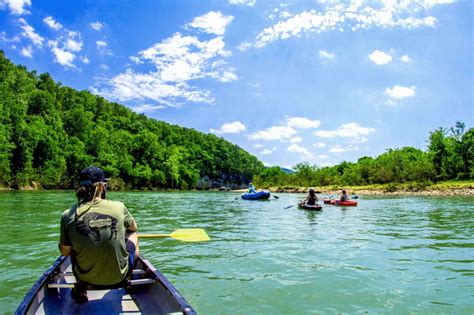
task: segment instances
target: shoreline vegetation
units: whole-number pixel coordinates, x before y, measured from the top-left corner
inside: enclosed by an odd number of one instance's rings
[[[314,187],[317,194],[332,194],[336,196],[340,194],[343,188],[351,195],[371,195],[394,196],[474,196],[474,180],[468,180],[466,181],[446,181],[433,184],[423,188],[418,188],[414,185],[410,183],[400,184],[386,184],[382,185],[378,184],[358,186],[346,186],[334,185]],[[275,193],[307,193],[310,187],[284,186],[273,186],[271,187],[262,187],[258,190],[266,190]],[[247,192],[247,189],[216,189],[198,190],[194,189],[190,190],[168,189],[140,189],[137,191],[216,191],[235,192],[240,193]],[[30,191],[49,190],[37,185],[21,187],[17,190],[4,185],[0,185],[0,191]]]
[[[343,188],[351,195],[373,195],[396,196],[474,196],[474,181],[446,181],[433,184],[423,188],[418,188],[411,184],[396,184],[353,186],[343,186],[335,185],[319,187],[314,187],[317,194],[334,194],[335,196],[339,196]],[[269,187],[266,189],[273,193],[307,193],[309,188],[307,187]]]

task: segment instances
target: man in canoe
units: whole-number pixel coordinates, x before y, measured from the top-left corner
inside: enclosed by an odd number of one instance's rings
[[[76,193],[78,203],[63,213],[61,219],[59,248],[62,255],[71,257],[73,271],[77,281],[72,293],[77,303],[84,303],[88,301],[86,289],[87,284],[99,286],[113,286],[121,284],[132,271],[135,257],[139,255],[137,225],[134,219],[122,202],[106,200],[107,180],[103,171],[99,167],[90,166],[80,172],[80,187]]]
[[[346,194],[346,190],[342,190],[342,193],[340,197],[340,201],[343,202],[348,201],[349,199],[348,195]]]

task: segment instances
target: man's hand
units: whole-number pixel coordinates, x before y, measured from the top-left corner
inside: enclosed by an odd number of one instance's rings
[[[58,244],[58,247],[61,253],[61,255],[65,256],[69,256],[70,255],[72,250],[72,246],[68,246],[60,244]]]

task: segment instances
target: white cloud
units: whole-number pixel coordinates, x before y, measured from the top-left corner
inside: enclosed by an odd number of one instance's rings
[[[55,21],[53,17],[49,16],[45,18],[44,17],[43,22],[46,24],[51,28],[55,30],[58,30],[62,28],[62,26],[59,22]]]
[[[35,46],[39,47],[43,47],[44,38],[35,32],[34,28],[29,25],[24,18],[20,18],[19,21],[23,30],[24,31],[20,34],[23,36],[31,40]]]
[[[89,64],[90,62],[87,56],[81,56],[79,59],[85,64]]]
[[[223,59],[231,55],[229,51],[225,50],[225,43],[220,36],[202,42],[196,36],[185,36],[180,33],[175,33],[174,35],[140,52],[135,58],[129,57],[135,63],[149,63],[157,70],[144,73],[137,73],[130,68],[111,79],[102,82],[103,87],[96,91],[106,97],[123,101],[135,99],[142,100],[148,99],[158,103],[173,106],[180,106],[180,100],[195,103],[215,103],[210,91],[189,86],[188,81],[206,78],[213,78],[222,82],[229,82],[237,79],[233,68],[229,67]]]
[[[317,128],[320,126],[321,122],[318,120],[311,120],[307,118],[303,117],[289,117],[291,118],[287,118],[287,125],[290,127],[305,129],[312,128]]]
[[[255,143],[254,148],[258,148],[257,149],[263,146],[262,144],[256,144]]]
[[[323,59],[333,59],[334,57],[334,53],[331,53],[324,50],[319,50],[319,57]]]
[[[395,99],[401,99],[415,96],[415,92],[416,88],[415,86],[406,87],[398,85],[396,85],[391,88],[387,88],[385,92],[390,98]]]
[[[91,28],[97,31],[99,31],[103,28],[104,24],[98,21],[94,22],[89,24]]]
[[[244,42],[243,42],[237,46],[237,49],[241,51],[245,51],[253,46],[252,43],[246,41]]]
[[[373,62],[378,65],[381,65],[389,63],[392,61],[392,57],[391,55],[384,52],[383,51],[375,50],[369,55],[369,59]]]
[[[162,105],[154,105],[146,104],[142,104],[140,105],[131,107],[132,110],[138,113],[147,113],[154,112],[154,111],[166,108],[166,106]]]
[[[256,4],[256,0],[229,0],[229,4],[234,5],[239,5],[254,6]]]
[[[191,23],[187,24],[187,26],[200,29],[205,32],[211,34],[220,35],[224,35],[226,28],[233,20],[233,16],[225,16],[220,12],[211,11],[206,14],[195,18]]]
[[[296,137],[294,137],[290,139],[289,140],[290,143],[298,143],[302,141],[302,138],[298,136]]]
[[[75,68],[73,62],[75,58],[74,54],[68,51],[67,51],[63,48],[59,48],[58,46],[58,42],[54,40],[50,40],[49,42],[48,40],[48,45],[53,53],[55,57],[54,61],[66,67],[71,68]]]
[[[73,63],[76,58],[76,53],[81,52],[83,43],[80,33],[75,31],[71,31],[61,26],[62,27],[57,30],[61,30],[61,34],[54,40],[48,40],[48,46],[55,57],[54,60],[55,62],[68,68],[76,68]],[[89,63],[89,59],[84,56],[78,58],[81,62],[86,64]]]
[[[67,38],[65,44],[66,49],[72,52],[78,52],[82,50],[82,40],[76,40],[72,38]]]
[[[103,70],[105,71],[109,70],[109,67],[105,64],[101,64],[99,67]]]
[[[260,154],[265,155],[269,155],[273,153],[273,151],[269,149],[265,149],[261,151]]]
[[[413,61],[413,59],[412,59],[407,55],[402,55],[404,56],[400,57],[400,60],[404,62],[408,63]]]
[[[28,58],[32,58],[33,56],[32,51],[33,53],[32,46],[30,45],[26,47],[23,47],[21,51],[20,50],[20,55],[21,55]]]
[[[132,56],[128,58],[130,59],[130,60],[136,64],[141,64],[144,62],[140,60],[141,59],[135,56]]]
[[[279,17],[280,19],[274,24],[262,30],[251,45],[257,48],[263,47],[276,40],[283,40],[293,37],[301,37],[303,33],[319,33],[336,30],[342,31],[347,30],[356,31],[360,29],[379,28],[402,28],[411,29],[421,27],[434,27],[436,23],[436,19],[428,14],[427,9],[446,1],[427,0],[411,1],[399,1],[389,0],[378,2],[366,2],[355,0],[353,1],[330,1],[322,3],[324,9],[315,9],[288,16],[288,14]],[[243,50],[248,49],[248,44],[239,47]]]
[[[105,54],[109,54],[108,50],[107,49],[108,45],[107,42],[100,40],[101,41],[96,41],[96,47],[100,54],[104,55]]]
[[[366,135],[375,132],[375,128],[365,127],[362,126],[357,123],[351,122],[353,123],[348,123],[340,125],[337,130],[329,131],[322,130],[314,132],[314,135],[324,138],[330,138],[339,137],[348,138],[354,143],[362,143],[367,141]]]
[[[19,15],[25,14],[29,14],[30,13],[26,8],[26,7],[31,6],[31,0],[0,0],[0,8],[5,5],[8,7],[12,14]]]
[[[313,146],[319,148],[327,147],[326,146],[326,144],[321,142],[317,142],[319,143],[314,143]]]
[[[424,7],[428,9],[434,6],[444,4],[450,4],[455,2],[455,0],[422,0]]]
[[[160,77],[165,81],[185,81],[206,76],[207,71],[215,73],[218,72],[220,67],[225,66],[225,63],[209,63],[209,61],[219,57],[226,57],[231,54],[224,49],[225,44],[221,38],[217,37],[208,41],[201,42],[196,37],[190,36],[183,36],[177,32],[174,36],[145,50],[140,52],[141,60],[151,61],[160,71]],[[220,70],[221,73],[226,71],[233,72],[230,69]]]
[[[210,130],[211,133],[222,134],[237,134],[242,132],[246,130],[246,126],[240,122],[238,121],[233,121],[235,122],[228,123],[224,123],[221,127],[221,128],[217,130],[213,129]]]
[[[308,158],[313,158],[313,156],[306,148],[302,147],[297,144],[291,144],[291,145],[287,147],[287,151],[289,152],[301,154],[305,155]]]
[[[288,126],[274,126],[268,128],[264,130],[258,131],[252,134],[248,137],[251,140],[262,140],[267,141],[278,140],[289,139],[293,137],[297,132],[292,128]]]
[[[360,149],[357,147],[352,145],[348,145],[343,147],[339,145],[335,145],[329,149],[330,152],[335,153],[340,153],[352,151],[357,151]]]
[[[180,106],[178,99],[183,99],[190,102],[199,103],[213,103],[214,101],[209,91],[204,91],[193,88],[184,82],[175,82],[167,83],[160,79],[158,73],[135,73],[132,69],[128,69],[123,73],[121,73],[115,77],[107,80],[105,84],[113,87],[109,90],[105,89],[101,90],[95,90],[97,94],[113,99],[124,101],[135,99],[136,100],[144,100],[149,99],[173,107]]]
[[[329,158],[329,156],[322,154],[318,155],[315,157],[318,159],[325,159]]]
[[[13,42],[20,42],[20,38],[19,36],[15,36],[12,38],[10,38],[8,37],[6,32],[4,31],[3,30],[0,34],[0,42],[4,42],[8,43]]]

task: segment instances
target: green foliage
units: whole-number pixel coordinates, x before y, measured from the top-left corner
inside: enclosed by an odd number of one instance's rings
[[[142,188],[150,189],[159,188],[187,189],[196,187],[199,178],[206,176],[212,180],[242,184],[263,169],[263,163],[239,147],[211,134],[204,134],[195,130],[172,125],[137,114],[119,104],[109,102],[86,91],[78,91],[54,82],[48,73],[37,76],[35,72],[28,72],[25,67],[13,65],[0,51],[0,184],[12,187],[28,186],[34,182],[48,188],[72,188],[79,171],[86,166],[93,164],[103,168],[113,179],[110,183],[113,189]]]
[[[399,149],[391,149],[375,158],[367,157],[362,157],[355,163],[343,162],[335,166],[319,168],[306,162],[294,166],[295,174],[278,173],[272,168],[265,169],[256,177],[255,182],[262,186],[297,186],[302,187],[335,185],[340,186],[358,186],[378,184],[384,184],[387,191],[395,191],[401,187],[406,187],[413,190],[423,189],[431,185],[433,181],[447,180],[474,179],[474,127],[465,132],[465,125],[458,121],[454,127],[448,130],[441,128],[431,133],[429,137],[428,151],[426,152],[410,147]]]

